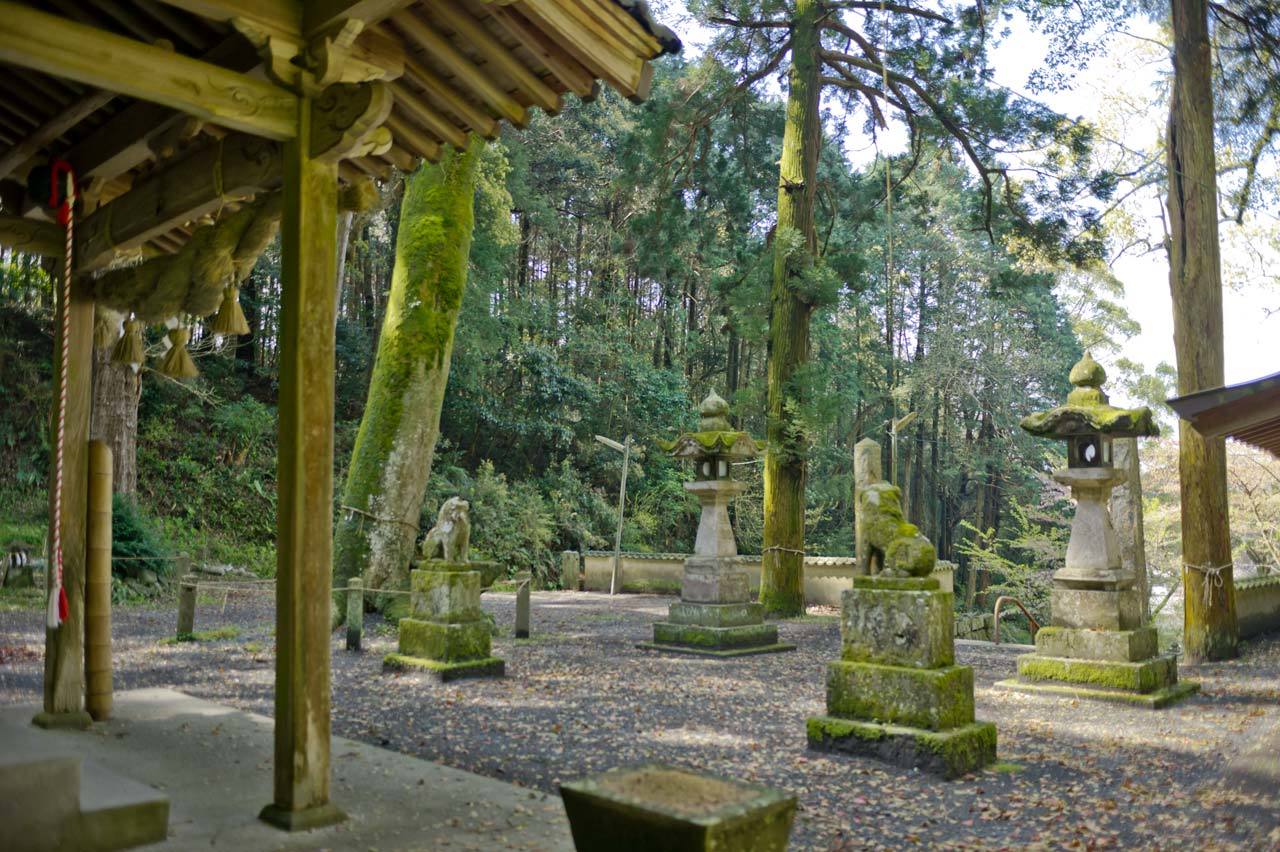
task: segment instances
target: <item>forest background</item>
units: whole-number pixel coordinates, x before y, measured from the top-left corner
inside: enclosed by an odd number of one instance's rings
[[[689,551],[697,506],[681,488],[688,473],[654,445],[694,422],[694,404],[713,389],[732,401],[737,426],[763,436],[769,299],[783,104],[776,84],[740,91],[735,69],[700,50],[714,14],[672,2],[657,11],[693,37],[684,55],[660,61],[649,101],[634,106],[607,90],[589,104],[570,98],[554,120],[536,112],[528,125],[485,147],[478,166],[474,234],[435,461],[420,524],[425,531],[442,500],[458,492],[473,502],[474,547],[485,556],[554,584],[561,551],[607,546],[617,521],[618,454],[593,438],[635,436],[622,546],[637,551]],[[1078,160],[1083,179],[1061,203],[1084,211],[1067,251],[1050,251],[1017,220],[1017,206],[999,207],[988,229],[981,186],[955,143],[938,137],[911,147],[901,129],[826,102],[817,218],[824,274],[815,277],[811,361],[796,380],[807,388],[803,411],[793,412],[809,452],[805,549],[814,554],[852,553],[852,447],[866,436],[890,446],[886,424],[912,411],[917,417],[898,438],[897,474],[908,516],[958,568],[958,607],[988,609],[994,593],[1014,593],[1045,617],[1048,575],[1061,561],[1071,503],[1047,473],[1062,464],[1059,447],[1031,438],[1016,426],[1023,415],[1063,400],[1070,367],[1087,347],[1107,366],[1113,397],[1155,407],[1164,426],[1171,426],[1172,367],[1129,351],[1140,330],[1117,270],[1136,259],[1158,273],[1166,267],[1158,209],[1169,66],[1160,28],[1137,18],[1113,32],[1090,63],[1089,80],[1110,86],[1087,121],[1061,116],[1054,144],[1004,157],[1031,172],[1050,158]],[[270,247],[240,293],[252,333],[232,343],[195,328],[192,345],[202,376],[181,384],[144,367],[135,398],[126,379],[97,391],[94,405],[136,405],[136,465],[120,484],[116,537],[140,554],[190,551],[269,575],[274,571],[276,383],[280,300],[277,246]],[[47,275],[33,257],[0,253],[0,510],[0,543],[44,540],[52,296]],[[404,180],[398,174],[380,186],[381,204],[352,223],[339,295],[337,398],[337,501],[363,409],[389,291]],[[1280,566],[1280,462],[1233,445],[1230,453],[1233,546],[1239,577]],[[1225,280],[1253,300],[1259,325],[1279,307],[1274,162],[1253,173],[1255,205],[1223,230]],[[1176,446],[1164,438],[1143,441],[1147,549],[1157,593],[1173,589],[1179,561]],[[742,552],[761,551],[761,469],[747,466],[739,474],[753,485],[733,512]],[[982,108],[1013,110],[1072,91],[1075,67],[1068,62],[1061,79],[1009,80],[1009,98]],[[135,562],[116,588],[120,599],[148,592]],[[1016,78],[1039,66],[1024,53],[1008,62]],[[1275,359],[1250,366],[1259,375],[1276,370]],[[1028,31],[1012,18],[1006,42]],[[164,335],[152,329],[149,348],[160,352]],[[1232,138],[1224,134],[1220,155],[1230,162]]]

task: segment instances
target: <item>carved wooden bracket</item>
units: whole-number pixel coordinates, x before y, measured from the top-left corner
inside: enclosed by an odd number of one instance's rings
[[[357,84],[337,84],[329,86],[313,100],[310,154],[317,159],[332,162],[347,158],[380,154],[388,151],[393,141],[390,131],[382,126],[390,113],[394,101],[387,85],[380,82]]]

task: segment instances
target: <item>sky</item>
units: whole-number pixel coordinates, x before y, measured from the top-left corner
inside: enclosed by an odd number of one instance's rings
[[[1163,134],[1167,107],[1163,95],[1170,69],[1168,54],[1158,46],[1159,30],[1150,22],[1134,21],[1125,34],[1115,36],[1108,51],[1075,77],[1069,89],[1037,96],[1060,113],[1099,125],[1103,136],[1130,149],[1148,149]],[[1223,230],[1225,379],[1229,385],[1280,371],[1280,291],[1275,279],[1280,257],[1228,224]],[[1112,264],[1112,271],[1124,286],[1124,306],[1142,330],[1114,352],[1095,353],[1106,367],[1120,356],[1141,363],[1150,371],[1162,362],[1175,365],[1167,258],[1163,251],[1125,254]],[[1028,92],[1027,77],[1045,58],[1045,42],[1035,34],[1021,29],[997,48],[991,57],[997,83],[1019,92]],[[685,57],[696,59],[710,39],[710,33],[682,15],[683,0],[660,2],[659,18],[677,30],[685,44]],[[1161,196],[1149,191],[1127,205],[1136,232],[1143,232],[1157,244],[1164,231]],[[850,124],[844,147],[854,162],[873,160],[876,151],[870,139],[862,138],[861,126]],[[891,154],[905,148],[906,134],[881,134],[880,144]],[[1251,253],[1261,253],[1263,270]],[[1271,281],[1256,280],[1272,274]]]

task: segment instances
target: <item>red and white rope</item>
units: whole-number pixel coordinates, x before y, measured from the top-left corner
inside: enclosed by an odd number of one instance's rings
[[[53,501],[50,523],[52,527],[52,570],[53,584],[50,590],[47,613],[47,627],[55,630],[68,617],[68,603],[63,581],[62,520],[66,414],[68,397],[68,383],[71,292],[74,238],[73,231],[74,177],[68,167],[65,172],[67,185],[65,195],[59,210],[59,219],[65,227],[65,247],[62,267],[59,394],[55,427]],[[51,203],[58,204],[57,182],[60,170],[55,167],[51,179],[52,186]]]

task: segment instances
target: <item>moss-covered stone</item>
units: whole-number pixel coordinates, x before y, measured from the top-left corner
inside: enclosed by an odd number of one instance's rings
[[[711,604],[680,602],[671,605],[669,609],[669,622],[675,624],[698,625],[712,627],[731,627],[763,623],[763,607],[759,603],[751,602],[745,603]]]
[[[711,649],[726,649],[777,644],[777,626],[770,624],[751,624],[728,627],[714,627],[692,624],[677,624],[669,622],[654,623],[654,643],[659,644],[672,644]]]
[[[399,652],[404,655],[446,662],[454,662],[484,658],[490,656],[491,638],[487,623],[482,619],[465,623],[444,623],[404,617],[399,623]]]
[[[1158,651],[1157,632],[1154,627],[1144,627],[1129,631],[1088,629],[1048,626],[1040,629],[1034,638],[1038,654],[1042,656],[1078,659],[1136,662],[1155,657]]]
[[[910,768],[952,779],[994,763],[997,755],[997,732],[993,723],[975,722],[943,731],[932,731],[906,726],[822,716],[808,718],[806,728],[809,747],[815,750],[870,757],[906,768]]]
[[[645,766],[610,771],[603,775],[561,785],[561,792],[577,852],[648,852],[659,849],[674,852],[785,852],[797,801],[792,796],[766,788],[665,767]],[[644,778],[631,787],[616,782],[641,773],[670,776],[677,784],[673,789],[664,789],[670,782],[662,777]]]
[[[491,657],[453,662],[428,659],[401,654],[393,653],[385,656],[383,662],[384,668],[401,671],[416,671],[425,673],[437,680],[443,682],[466,678],[485,677],[501,677],[505,675],[505,663],[501,658]]]
[[[1197,693],[1200,687],[1198,682],[1181,680],[1168,686],[1145,693],[1100,688],[1049,681],[1025,681],[1012,679],[997,682],[995,686],[1024,693],[1100,701],[1154,709],[1161,709],[1176,703]]]
[[[1137,662],[1074,659],[1027,654],[1019,657],[1017,667],[1020,678],[1032,681],[1058,681],[1109,689],[1147,693],[1175,684],[1177,680],[1176,659],[1170,655]]]
[[[843,593],[841,614],[842,658],[847,661],[900,665],[931,669],[953,664],[954,594],[937,590],[928,591],[896,590],[882,587],[856,587]]]
[[[481,618],[480,600],[481,576],[478,571],[466,570],[419,569],[411,572],[412,610],[414,616],[425,620],[458,623],[474,621]]]
[[[950,666],[934,669],[921,669],[842,660],[829,662],[827,680],[827,710],[829,715],[853,720],[876,721],[934,730],[942,730],[974,722],[973,678],[972,669],[966,666]]]
[[[911,591],[928,591],[940,589],[940,582],[934,577],[895,577],[880,575],[873,576],[856,576],[852,578],[853,589],[869,589]]]

